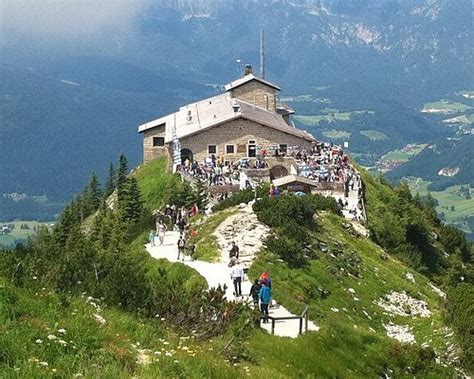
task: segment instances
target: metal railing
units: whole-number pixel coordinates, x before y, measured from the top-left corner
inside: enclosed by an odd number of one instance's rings
[[[309,323],[308,314],[308,310],[309,306],[306,306],[300,316],[287,316],[281,317],[267,316],[266,318],[271,320],[271,334],[274,334],[275,330],[275,325],[276,321],[293,320],[299,319],[299,334],[303,334],[303,323],[304,325],[304,331],[307,332],[308,330],[308,321]],[[260,320],[265,319],[263,315]]]

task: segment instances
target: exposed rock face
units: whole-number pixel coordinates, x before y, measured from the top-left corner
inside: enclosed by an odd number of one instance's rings
[[[442,298],[446,298],[446,294],[440,289],[431,283],[429,283],[429,285],[433,291],[437,294]]]
[[[384,328],[386,329],[388,337],[393,338],[401,342],[406,343],[413,343],[415,342],[415,338],[412,332],[411,333],[411,328],[407,325],[401,326],[403,325],[398,325],[394,324],[391,322],[387,323],[389,324],[384,324]]]
[[[398,315],[408,317],[414,317],[418,316],[426,318],[431,316],[431,312],[428,308],[428,306],[426,302],[422,300],[418,300],[411,297],[404,291],[402,292],[395,292],[395,291],[390,294],[383,297],[374,302],[376,304],[383,308],[387,312],[394,315]]]
[[[256,254],[263,246],[263,242],[269,234],[270,230],[267,226],[259,222],[252,208],[253,202],[240,205],[239,213],[228,218],[218,226],[213,234],[216,237],[222,253],[222,260],[227,261],[230,248],[230,244],[233,240],[239,248],[240,252],[239,260],[244,267],[249,267],[254,259]]]
[[[445,167],[438,171],[438,175],[441,176],[453,177],[454,176],[459,173],[460,169],[459,167]]]

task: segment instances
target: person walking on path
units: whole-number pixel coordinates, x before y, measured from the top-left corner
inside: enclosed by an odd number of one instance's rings
[[[236,241],[232,241],[231,246],[229,253],[229,259],[233,258],[234,256],[237,259],[239,259],[239,252],[240,252],[238,247],[235,242]]]
[[[178,255],[177,259],[179,262],[180,256],[181,254],[182,256],[182,261],[184,261],[185,253],[185,241],[183,237],[184,236],[180,236],[180,237],[177,244],[178,246]]]
[[[152,247],[156,246],[155,245],[155,232],[152,230],[151,229],[149,236],[149,241]]]
[[[177,225],[180,233],[180,235],[184,235],[185,230],[186,226],[186,220],[185,222],[184,218],[182,218],[178,221]]]
[[[268,308],[271,300],[272,294],[272,293],[271,289],[267,286],[265,282],[263,282],[259,292],[260,303],[261,309],[261,313],[263,314],[264,320],[263,322],[266,323],[268,322],[268,314],[269,316]]]
[[[261,287],[261,284],[260,284],[258,279],[255,279],[255,281],[253,285],[251,286],[249,294],[249,298],[251,296],[253,301],[254,309],[258,309],[259,299],[259,295]]]
[[[159,237],[160,245],[163,245],[164,241],[165,234],[167,229],[166,225],[164,224],[162,220],[159,220],[156,227],[158,236]]]
[[[237,261],[235,265],[233,267],[231,273],[231,277],[233,281],[234,289],[234,294],[237,298],[238,297],[242,296],[242,293],[241,284],[243,280],[244,273],[243,270],[238,261]]]

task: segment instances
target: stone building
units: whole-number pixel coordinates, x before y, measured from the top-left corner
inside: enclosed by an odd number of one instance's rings
[[[290,149],[304,149],[309,150],[316,141],[312,135],[295,127],[291,120],[292,110],[279,104],[277,100],[278,86],[254,75],[248,66],[244,76],[226,85],[222,94],[180,107],[178,111],[139,126],[138,132],[143,134],[144,161],[147,162],[163,155],[175,158],[178,153],[183,163],[187,159],[200,162],[213,155],[222,163],[231,163],[242,158],[248,157],[252,158],[265,151],[270,155],[277,150],[283,154]],[[180,145],[180,152],[172,151]]]

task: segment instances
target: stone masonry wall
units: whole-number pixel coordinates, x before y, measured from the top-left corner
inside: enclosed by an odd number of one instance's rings
[[[169,157],[169,151],[167,146],[157,147],[159,146],[153,147],[153,137],[165,137],[165,130],[164,126],[159,128],[155,128],[148,130],[143,133],[143,159],[144,163],[148,162],[162,156],[166,156]]]
[[[231,91],[231,97],[240,99],[249,103],[274,112],[276,108],[276,89],[259,82],[255,80],[253,80],[236,88]]]
[[[192,136],[180,140],[182,149],[186,148],[192,150],[194,161],[202,161],[209,156],[208,149],[209,144],[217,146],[217,157],[223,161],[235,161],[241,158],[248,156],[248,144],[251,140],[255,141],[257,146],[267,149],[271,146],[282,144],[286,144],[289,146],[300,146],[308,150],[312,147],[310,142],[299,137],[247,120],[241,118],[201,132]],[[234,145],[234,154],[226,154],[226,145]]]

